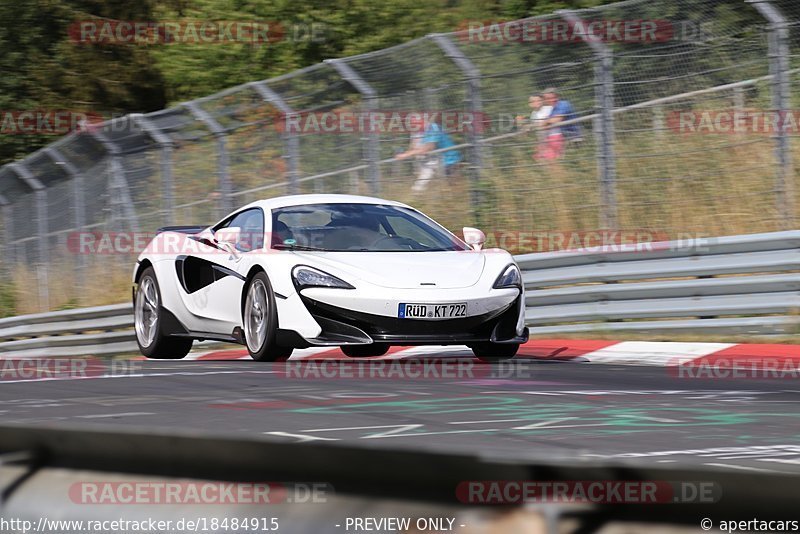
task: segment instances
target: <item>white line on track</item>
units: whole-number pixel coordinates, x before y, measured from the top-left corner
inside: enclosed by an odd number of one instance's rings
[[[467,421],[449,422],[448,424],[458,425],[477,424],[499,423],[508,422],[514,422],[527,421],[527,419],[523,419],[511,419],[491,420]]]
[[[91,419],[112,418],[121,417],[142,416],[155,415],[155,413],[147,412],[126,412],[128,413],[108,414],[82,415],[76,417],[80,418]]]
[[[75,377],[53,377],[32,379],[12,380],[0,380],[0,389],[5,384],[58,381],[81,380],[114,379],[137,378],[165,377],[178,376],[202,376],[213,375],[236,374],[276,374],[278,371],[257,371],[250,369],[243,369],[239,370],[219,371],[192,372],[188,371],[180,371],[169,373],[142,373],[127,375],[109,375],[97,376]]]
[[[772,469],[758,468],[749,466],[735,465],[720,463],[705,463],[704,465],[715,467],[720,467],[733,469],[737,470],[741,470],[763,472],[778,472]]]
[[[338,441],[338,438],[329,438],[323,437],[311,436],[300,434],[285,432],[271,431],[273,432],[264,432],[264,434],[277,436],[284,437],[290,437],[299,438],[301,444],[303,442],[314,441]]]

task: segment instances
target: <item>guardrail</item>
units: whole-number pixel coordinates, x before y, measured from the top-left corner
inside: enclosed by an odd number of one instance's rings
[[[11,353],[15,356],[65,356],[88,355],[109,355],[138,352],[133,329],[133,318],[131,303],[120,304],[12,317],[0,320],[0,354]]]
[[[800,231],[780,232],[626,246],[625,250],[592,252],[572,251],[522,255],[516,258],[522,270],[526,289],[526,321],[533,335],[580,332],[627,331],[685,333],[708,332],[744,334],[794,334],[800,331]]]
[[[781,232],[622,246],[614,246],[617,250],[548,252],[517,256],[526,288],[526,321],[533,335],[569,333],[636,332],[680,333],[787,334],[800,333],[800,241],[800,231]],[[0,320],[0,352],[23,356],[107,355],[136,352],[131,304],[122,304],[13,317]]]

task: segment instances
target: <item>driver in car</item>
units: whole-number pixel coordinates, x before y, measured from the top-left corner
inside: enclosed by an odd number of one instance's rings
[[[236,249],[242,252],[248,252],[259,249],[263,247],[263,232],[262,217],[255,213],[246,219],[241,231],[239,238],[236,244]]]
[[[342,216],[334,216],[325,227],[335,229],[327,235],[325,242],[327,248],[336,250],[357,249],[369,247],[378,239],[382,237],[379,231],[379,223],[376,217],[360,213],[357,214],[339,214]]]

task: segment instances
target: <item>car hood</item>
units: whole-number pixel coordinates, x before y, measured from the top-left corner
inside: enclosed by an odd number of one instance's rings
[[[301,263],[327,271],[338,276],[344,276],[346,282],[354,282],[353,278],[360,279],[377,286],[392,288],[461,288],[473,286],[479,281],[486,263],[483,253],[471,251],[445,251],[443,252],[334,252],[316,253],[296,252]]]

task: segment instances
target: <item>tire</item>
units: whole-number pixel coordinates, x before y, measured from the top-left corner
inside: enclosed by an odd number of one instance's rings
[[[381,356],[387,353],[391,345],[384,343],[373,343],[366,345],[349,345],[341,346],[340,348],[345,355],[349,357],[370,357]]]
[[[278,320],[274,294],[267,276],[263,271],[253,276],[246,288],[242,314],[243,327],[245,344],[250,355],[254,360],[266,362],[283,361],[289,358],[293,351],[293,347],[282,347],[276,344],[276,335]]]
[[[138,346],[141,353],[145,356],[152,359],[183,359],[191,349],[193,341],[191,338],[164,335],[161,330],[162,313],[160,289],[153,267],[148,267],[140,276],[134,302],[134,327]]]
[[[470,346],[475,356],[479,359],[486,362],[493,362],[505,360],[513,358],[516,354],[519,348],[520,344],[506,344],[486,342]]]

